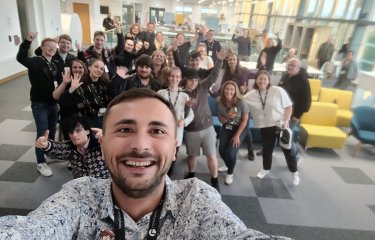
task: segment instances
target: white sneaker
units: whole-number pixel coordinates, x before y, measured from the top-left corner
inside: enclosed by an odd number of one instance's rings
[[[227,172],[228,168],[228,167],[224,165],[225,166],[222,166],[218,168],[218,172]]]
[[[231,185],[233,182],[233,174],[228,174],[226,175],[225,184],[227,185]]]
[[[266,170],[262,169],[257,175],[258,178],[262,179],[269,174],[269,170]]]
[[[294,172],[293,174],[292,172],[292,179],[293,185],[298,186],[300,181],[299,174],[298,172]]]
[[[46,177],[54,175],[53,174],[53,173],[51,169],[50,169],[46,163],[39,163],[41,164],[37,164],[37,169],[40,173],[42,176],[46,176]]]

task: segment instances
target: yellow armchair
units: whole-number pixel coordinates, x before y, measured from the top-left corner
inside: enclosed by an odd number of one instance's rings
[[[353,115],[351,109],[353,94],[351,91],[340,90],[331,88],[321,88],[319,99],[319,102],[324,102],[333,103],[337,104],[338,108],[337,113],[337,117],[336,126],[343,127],[350,127],[350,122]]]
[[[311,91],[311,95],[312,101],[318,101],[319,97],[319,95],[321,88],[321,80],[317,79],[309,79],[309,82]]]
[[[301,126],[299,139],[300,143],[303,148],[311,147],[332,148],[341,149],[343,146],[347,136],[343,131],[336,127],[337,109],[337,105],[333,103],[316,102],[312,102],[309,112],[304,114],[301,119]]]

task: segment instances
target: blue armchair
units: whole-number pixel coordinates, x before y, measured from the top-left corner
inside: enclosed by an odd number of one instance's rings
[[[366,144],[375,145],[375,109],[374,107],[366,106],[360,106],[353,109],[353,116],[351,122],[351,134],[357,138],[360,142],[357,145],[353,153],[354,157],[356,155],[359,150],[362,143]]]

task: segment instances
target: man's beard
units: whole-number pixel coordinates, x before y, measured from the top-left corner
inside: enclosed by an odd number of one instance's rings
[[[149,73],[149,75],[148,73],[145,77],[144,74],[138,74],[139,79],[143,80],[147,80],[150,79],[151,75],[151,73]]]
[[[110,171],[112,178],[114,182],[121,190],[124,194],[130,198],[138,199],[147,197],[148,196],[155,191],[157,187],[161,184],[164,177],[168,171],[172,162],[172,160],[167,167],[162,171],[160,172],[156,172],[156,173],[149,182],[149,184],[143,188],[139,188],[135,189],[130,186],[126,184],[127,178],[120,173],[121,172],[114,173]],[[126,154],[121,155],[116,159],[120,159],[124,157],[141,157],[139,158],[151,156],[151,154],[147,153],[138,154],[138,153],[133,152]],[[160,170],[159,160],[156,164],[159,168],[158,170]]]

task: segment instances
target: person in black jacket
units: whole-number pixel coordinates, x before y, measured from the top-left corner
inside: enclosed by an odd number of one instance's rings
[[[311,95],[310,84],[309,84],[307,71],[303,68],[301,68],[301,64],[300,60],[296,58],[291,58],[287,63],[287,70],[286,74],[284,74],[279,83],[279,86],[285,89],[291,99],[293,103],[293,111],[292,116],[290,122],[290,128],[293,130],[299,125],[302,115],[309,110],[311,103]],[[300,158],[296,145],[297,139],[295,136],[292,145],[292,151],[295,155],[298,162]]]
[[[243,31],[242,35],[237,31],[233,34],[232,39],[232,41],[237,43],[238,45],[238,56],[240,61],[248,61],[250,60],[251,50],[251,40],[249,34],[250,33],[248,29],[243,29]]]
[[[275,45],[273,45],[273,39],[268,37],[266,46],[259,54],[258,61],[257,59],[258,64],[258,66],[261,61],[261,57],[263,52],[267,53],[266,54],[265,69],[266,70],[271,74],[272,74],[272,72],[277,53],[281,50],[282,45],[282,41],[281,40],[278,36],[278,34],[276,34],[277,40],[277,44]]]
[[[17,61],[27,68],[28,68],[28,74],[31,85],[30,95],[31,107],[36,126],[37,134],[37,138],[43,135],[49,129],[49,138],[54,139],[55,136],[58,112],[58,107],[56,99],[53,96],[53,92],[59,84],[57,76],[57,66],[53,63],[52,58],[56,53],[57,49],[57,44],[55,39],[49,38],[42,39],[41,48],[42,52],[41,56],[28,57],[28,51],[33,40],[35,40],[37,36],[37,32],[30,32],[20,46],[17,56]],[[52,171],[48,166],[43,152],[39,149],[35,148],[37,164],[37,170],[44,176],[52,176]]]

